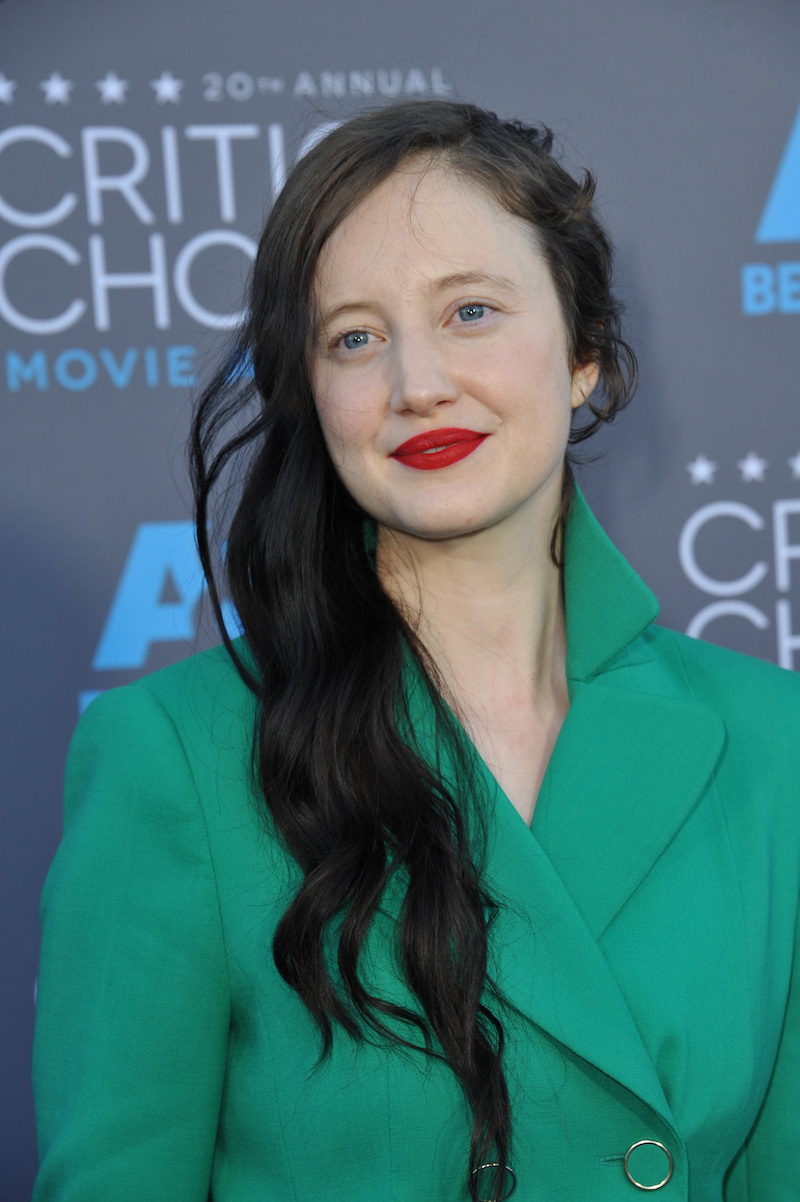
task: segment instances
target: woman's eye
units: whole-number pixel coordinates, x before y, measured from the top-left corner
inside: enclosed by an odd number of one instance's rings
[[[370,337],[367,331],[357,330],[346,333],[342,337],[340,342],[343,347],[348,350],[357,350],[367,345]]]
[[[485,306],[477,303],[470,303],[460,307],[458,310],[459,319],[463,322],[471,322],[479,320],[485,315]]]

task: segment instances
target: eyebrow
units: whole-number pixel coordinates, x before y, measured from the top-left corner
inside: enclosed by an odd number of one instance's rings
[[[462,271],[448,274],[431,280],[425,290],[430,296],[457,286],[490,284],[510,292],[517,292],[519,286],[512,280],[505,276],[479,271]],[[372,308],[371,303],[365,300],[355,300],[342,303],[326,313],[321,313],[321,324],[326,327],[333,321],[347,313]]]
[[[509,291],[518,291],[518,285],[505,276],[490,273],[475,271],[465,271],[448,274],[431,281],[428,290],[431,294],[459,285],[489,283]]]

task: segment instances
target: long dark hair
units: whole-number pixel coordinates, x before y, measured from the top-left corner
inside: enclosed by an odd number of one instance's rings
[[[233,350],[199,401],[192,429],[191,454],[199,548],[222,638],[241,676],[258,700],[253,767],[271,821],[304,874],[302,884],[278,924],[272,951],[278,970],[320,1026],[322,1056],[329,1054],[336,1026],[355,1039],[378,1038],[418,1048],[447,1062],[462,1086],[473,1116],[468,1178],[470,1194],[477,1198],[477,1169],[487,1161],[500,1165],[490,1184],[492,1198],[501,1197],[511,1135],[509,1096],[503,1069],[502,993],[487,973],[490,928],[497,907],[481,881],[485,820],[472,751],[443,700],[435,670],[409,621],[394,606],[380,584],[364,534],[366,515],[343,488],[327,455],[314,405],[307,364],[314,332],[312,285],[321,248],[340,222],[407,158],[424,155],[482,187],[507,211],[528,221],[552,272],[575,363],[593,361],[600,366],[601,385],[589,403],[589,419],[570,436],[580,442],[619,411],[632,394],[636,362],[620,334],[620,309],[611,292],[611,246],[591,207],[594,183],[588,173],[577,182],[555,161],[550,131],[507,121],[463,102],[415,101],[363,113],[328,134],[293,169],[266,222],[253,273],[249,315]],[[364,979],[360,952],[389,885],[402,899],[395,947],[391,949],[415,1003],[406,1006],[371,992]],[[229,494],[238,481],[238,499],[228,530],[224,574],[246,638],[244,654],[224,628],[219,563],[209,537],[212,496]],[[424,758],[404,688],[410,661],[429,704],[443,767]],[[568,512],[573,478],[566,464],[561,512],[554,533],[554,550]]]

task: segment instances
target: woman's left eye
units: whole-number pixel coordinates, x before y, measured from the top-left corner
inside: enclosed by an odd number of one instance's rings
[[[477,303],[469,303],[460,307],[457,311],[460,320],[465,323],[477,321],[481,319],[485,314],[486,308],[483,304]]]
[[[340,340],[341,344],[348,350],[353,350],[360,349],[369,343],[369,335],[366,331],[360,330],[353,330],[343,335]]]

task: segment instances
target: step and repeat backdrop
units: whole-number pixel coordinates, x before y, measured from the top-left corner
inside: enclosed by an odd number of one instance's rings
[[[605,0],[441,0],[440,4],[247,0],[135,0],[0,0],[0,326],[3,691],[1,1000],[4,1045],[0,1131],[0,1200],[28,1199],[36,1165],[29,1061],[35,1002],[39,891],[60,835],[61,778],[66,747],[80,711],[97,692],[129,681],[215,641],[203,608],[203,584],[193,543],[183,447],[192,399],[237,320],[259,229],[289,167],[327,124],[384,98],[454,96],[554,128],[566,165],[598,173],[600,206],[618,249],[619,281],[641,365],[641,390],[629,413],[590,450],[578,476],[602,523],[660,598],[663,623],[798,670],[800,661],[800,8],[791,0]]]

